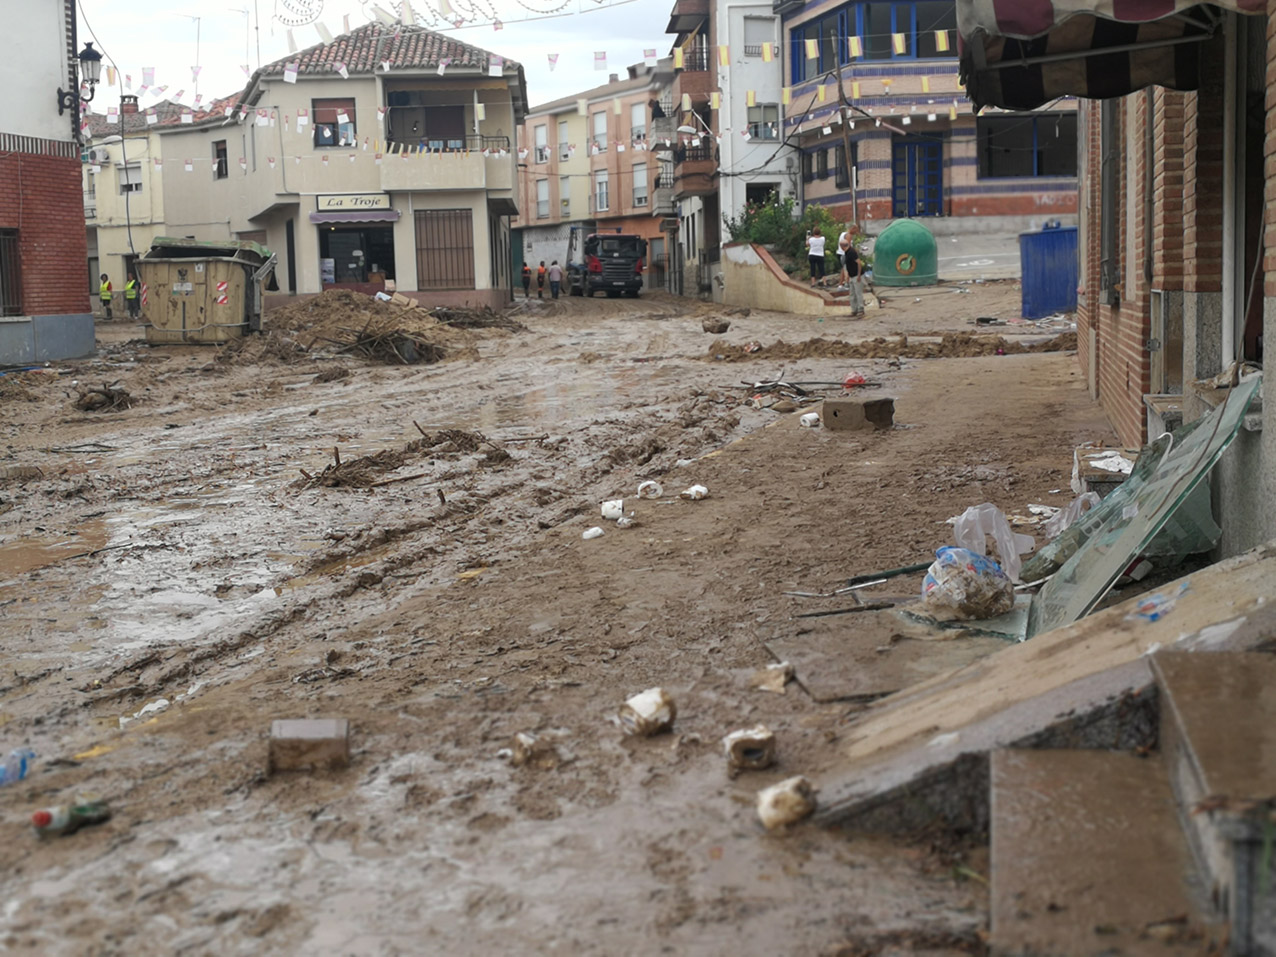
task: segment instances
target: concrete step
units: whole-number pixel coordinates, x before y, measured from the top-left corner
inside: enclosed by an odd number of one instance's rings
[[[1185,830],[1217,910],[1230,922],[1233,954],[1276,954],[1276,862],[1264,863],[1264,847],[1276,822],[1276,655],[1227,651],[1208,654],[1161,652],[1152,657],[1152,666],[1161,704],[1160,743]]]
[[[1129,753],[1087,750],[1007,750],[994,751],[991,762],[991,952],[996,955],[1200,955],[1222,933],[1207,920],[1208,904],[1203,889],[1195,884],[1193,858],[1180,825],[1166,770],[1158,754],[1143,758]]]

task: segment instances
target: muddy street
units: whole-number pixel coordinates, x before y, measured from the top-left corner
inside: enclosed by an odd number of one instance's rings
[[[1113,437],[1054,326],[974,322],[1018,315],[1019,288],[1010,282],[943,286],[893,297],[856,323],[753,312],[708,335],[701,319],[722,311],[657,293],[634,300],[517,301],[507,315],[526,329],[447,329],[442,362],[406,366],[303,350],[304,313],[284,337],[221,355],[212,347],[148,347],[126,323],[101,324],[99,357],[44,374],[0,378],[5,450],[0,476],[0,746],[37,752],[34,774],[0,791],[0,841],[6,849],[0,947],[32,954],[307,953],[952,953],[979,950],[987,920],[987,847],[920,834],[904,839],[802,826],[768,834],[752,808],[757,790],[798,773],[818,784],[863,702],[814,700],[795,682],[780,695],[750,687],[754,672],[775,661],[764,642],[800,635],[806,603],[782,592],[825,589],[852,575],[926,560],[952,537],[947,518],[986,500],[1013,514],[1033,503],[1066,504],[1074,445]],[[808,429],[745,384],[783,377],[835,397],[852,374],[895,401],[895,428],[861,433]],[[267,737],[274,718],[348,718],[353,759],[347,770],[267,774]],[[31,811],[87,792],[107,798],[113,818],[60,840],[38,841],[28,825]],[[615,713],[630,694],[664,686],[679,709],[673,732],[641,740],[623,735]],[[761,722],[777,733],[778,764],[728,777],[722,735]],[[76,410],[77,389],[111,385],[128,390],[133,406],[104,413]],[[503,751],[521,731],[548,744],[540,759],[515,767]],[[636,522],[626,529],[600,519],[599,502],[623,497]],[[662,483],[662,497],[636,498],[644,480]],[[676,493],[698,482],[710,495],[688,502]],[[916,576],[894,585],[894,595],[917,591]]]

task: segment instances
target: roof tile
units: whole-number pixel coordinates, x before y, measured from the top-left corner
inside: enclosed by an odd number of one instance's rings
[[[350,73],[373,73],[387,60],[393,68],[436,68],[443,59],[449,58],[452,65],[487,69],[493,54],[418,26],[391,26],[375,21],[335,38],[331,44],[319,44],[263,66],[259,72],[265,76],[283,75],[285,63],[297,62],[301,74],[320,74],[332,72],[337,64],[344,64]],[[518,66],[513,61],[505,60],[507,66]]]

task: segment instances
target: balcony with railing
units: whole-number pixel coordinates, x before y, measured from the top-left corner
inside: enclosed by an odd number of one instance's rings
[[[674,149],[674,189],[676,197],[680,198],[697,195],[705,195],[715,191],[718,170],[719,156],[716,144],[702,144],[698,146],[678,144]]]
[[[684,95],[690,95],[694,101],[708,100],[710,92],[717,89],[717,82],[714,73],[714,65],[708,48],[703,46],[694,46],[684,50],[682,68],[676,72],[672,86],[672,100],[674,104],[680,103]]]
[[[392,151],[384,155],[380,168],[381,190],[512,190],[514,181],[509,139],[504,136],[470,135],[438,142],[437,148],[422,148],[427,142],[419,144],[393,144]]]

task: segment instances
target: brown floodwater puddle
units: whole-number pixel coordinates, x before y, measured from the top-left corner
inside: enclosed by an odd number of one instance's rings
[[[76,534],[59,536],[43,535],[23,537],[0,546],[0,579],[20,576],[74,557],[83,556],[106,545],[109,537],[105,522],[92,520],[81,525]]]

